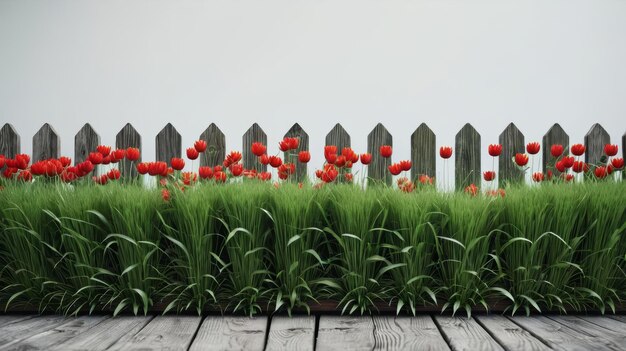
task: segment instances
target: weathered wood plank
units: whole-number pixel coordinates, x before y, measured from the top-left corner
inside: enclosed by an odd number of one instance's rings
[[[200,157],[200,166],[206,166],[215,167],[213,166],[221,165],[225,158],[226,152],[225,134],[218,128],[216,124],[211,123],[207,129],[200,135],[199,139],[204,140],[207,144],[207,149]]]
[[[86,123],[78,132],[75,136],[74,147],[75,154],[74,157],[74,164],[78,164],[84,161],[88,158],[90,152],[95,152],[98,145],[100,145],[100,137],[95,131],[89,123]]]
[[[251,147],[254,142],[259,142],[267,146],[267,136],[266,134],[257,123],[254,123],[246,132],[243,136],[242,145],[242,151],[243,165],[245,169],[254,169],[258,172],[263,172],[267,171],[267,166],[260,163],[257,156],[252,153]],[[269,152],[269,146],[268,149]]]
[[[544,316],[533,316],[529,317],[521,316],[509,317],[511,321],[520,326],[539,339],[550,347],[557,350],[578,350],[582,351],[591,349],[598,350],[608,350],[610,349],[594,340],[588,336],[552,320]]]
[[[49,350],[58,344],[65,342],[82,333],[88,333],[90,329],[110,317],[107,316],[83,316],[70,320],[65,323],[37,334],[21,341],[13,345],[10,349],[21,350]]]
[[[166,162],[170,164],[172,157],[180,158],[182,150],[182,140],[180,135],[172,124],[168,123],[156,136],[156,160]]]
[[[208,316],[203,322],[189,351],[228,350],[263,350],[265,343],[265,337],[267,330],[267,317],[261,317],[253,318],[229,316],[224,317],[214,316]]]
[[[626,334],[626,318],[624,322],[611,318],[607,318],[607,316],[578,316],[586,321],[597,325],[603,328],[619,333]]]
[[[368,316],[360,317],[322,315],[320,318],[316,347],[317,350],[372,350],[375,344],[374,333],[374,324],[372,318]]]
[[[460,317],[444,316],[434,316],[435,320],[438,324],[446,340],[449,344],[452,350],[503,350],[503,348],[477,323],[475,319],[469,319]]]
[[[11,124],[5,123],[3,127],[0,130],[0,155],[3,155],[7,158],[13,158],[21,152],[20,136],[19,135]]]
[[[135,178],[139,175],[135,166],[142,161],[142,154],[141,156],[142,147],[141,136],[131,124],[127,123],[116,136],[116,148],[121,149],[126,149],[130,147],[137,148],[140,152],[140,156],[138,160],[132,162],[125,159],[121,163],[120,169],[122,175],[125,179],[130,178]]]
[[[615,350],[623,349],[626,345],[626,334],[622,332],[626,330],[626,328],[621,332],[616,332],[597,325],[588,321],[582,319],[576,316],[560,315],[562,316],[548,316],[548,318],[578,332],[582,336],[586,336],[590,342],[594,344],[594,349],[598,345],[602,345],[608,349]]]
[[[341,124],[337,123],[326,136],[325,141],[325,146],[332,145],[336,145],[338,150],[340,153],[342,149],[346,147],[351,147],[351,137],[346,131]]]
[[[155,317],[151,316],[119,316],[107,319],[89,329],[87,332],[82,333],[71,339],[57,345],[49,350],[68,351],[96,351],[105,350],[115,343],[125,343],[133,337],[151,321]]]
[[[499,158],[499,163],[498,178],[500,187],[504,187],[508,183],[518,183],[524,181],[524,174],[516,165],[512,160],[515,156],[516,153],[525,153],[525,147],[524,136],[513,123],[510,123],[500,135],[499,138],[499,142],[502,146],[502,152]]]
[[[420,175],[427,175],[431,177],[436,177],[436,157],[437,153],[436,148],[436,137],[433,131],[423,122],[413,133],[411,136],[411,159],[412,163],[411,178],[414,182]]]
[[[450,350],[434,322],[430,316],[404,317],[380,316],[373,316],[374,327],[374,337],[377,350]]]
[[[599,123],[595,123],[587,133],[584,137],[585,153],[585,162],[589,164],[596,165],[600,163],[601,159],[604,155],[604,149],[605,145],[610,143],[610,137],[608,133]]]
[[[188,349],[191,343],[201,321],[201,317],[195,316],[157,316],[140,331],[130,339],[118,342],[111,347],[110,350],[178,350],[182,351]]]
[[[550,348],[532,335],[527,331],[512,322],[504,316],[496,315],[480,315],[475,317],[478,323],[503,346],[508,350],[549,350]]]
[[[309,151],[309,136],[302,128],[298,123],[295,123],[283,137],[295,137],[299,139],[299,145],[296,150],[292,150],[284,153],[284,160],[290,163],[294,163],[296,167],[295,180],[299,182],[303,181],[307,175],[307,163],[302,163],[298,161],[298,153],[301,151]]]
[[[24,321],[27,319],[33,318],[33,316],[31,315],[0,315],[0,327],[1,327],[8,324]]]
[[[44,316],[42,317],[32,318],[16,323],[11,323],[0,327],[0,350],[6,350],[11,348],[20,341],[28,338],[39,333],[44,332],[66,322],[71,319],[60,316]]]
[[[559,176],[560,172],[554,168],[556,160],[552,155],[551,150],[552,145],[559,144],[563,146],[564,150],[563,156],[569,154],[569,137],[558,123],[556,123],[551,127],[547,133],[543,137],[542,142],[543,170],[543,174],[549,169],[553,171],[555,175]]]
[[[272,318],[268,335],[268,340],[266,350],[305,351],[310,350],[314,350],[315,316],[295,316],[291,317],[277,316]]]
[[[367,148],[369,153],[372,154],[372,160],[368,167],[368,185],[373,185],[383,183],[389,186],[392,182],[392,176],[387,167],[391,164],[391,157],[387,158],[383,157],[380,153],[380,147],[384,145],[394,146],[391,134],[387,130],[381,123],[378,123],[374,129],[370,133],[367,138]]]
[[[481,137],[471,124],[467,123],[457,134],[455,138],[455,149],[456,153],[455,160],[455,186],[457,190],[461,190],[473,183],[480,187],[481,179]]]
[[[45,123],[33,137],[33,152],[31,160],[33,163],[42,160],[53,158],[58,158],[61,146],[60,145],[60,139],[58,135],[51,125]]]
[[[626,315],[606,315],[607,317],[621,322],[626,323]]]

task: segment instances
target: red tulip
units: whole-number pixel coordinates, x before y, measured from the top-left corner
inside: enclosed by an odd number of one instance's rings
[[[616,169],[622,169],[624,166],[624,159],[622,158],[613,158],[611,161],[612,166]]]
[[[346,162],[346,158],[342,155],[338,156],[337,156],[335,161],[334,164],[338,167],[340,168],[344,166]]]
[[[28,182],[32,181],[32,173],[27,170],[23,170],[19,172],[17,179],[24,182]]]
[[[502,150],[502,145],[498,144],[490,144],[488,147],[488,151],[490,155],[490,156],[495,157],[499,156],[501,154]]]
[[[594,173],[597,178],[601,179],[607,176],[607,168],[603,166],[600,166],[595,168]]]
[[[162,197],[165,202],[169,201],[171,196],[170,197],[170,193],[168,189],[162,189],[161,192]]]
[[[66,183],[69,183],[77,179],[77,177],[76,173],[68,171],[63,171],[65,172],[61,173],[61,180]]]
[[[252,142],[251,149],[252,153],[257,156],[261,156],[266,153],[267,148],[266,146],[259,142],[254,142],[253,144]]]
[[[347,182],[352,182],[353,180],[353,174],[351,173],[346,173],[345,172],[344,177]]]
[[[363,153],[365,154],[361,154],[360,157],[361,162],[363,165],[367,165],[371,163],[372,157],[372,155],[368,153]]]
[[[452,147],[448,146],[443,146],[441,147],[440,148],[440,157],[444,159],[447,159],[451,157],[452,153]]]
[[[214,173],[223,171],[223,170],[222,166],[218,165],[216,165],[213,169],[213,171]]]
[[[540,144],[537,142],[532,142],[527,144],[526,149],[527,152],[532,155],[537,154],[540,150]]]
[[[213,171],[212,167],[204,166],[200,167],[199,168],[199,174],[201,179],[208,179],[212,178],[213,174]]]
[[[240,152],[236,151],[230,151],[232,152],[228,155],[226,157],[223,163],[224,167],[229,167],[229,166],[238,162],[242,159],[242,155]]]
[[[521,167],[526,165],[527,164],[529,159],[528,156],[529,155],[518,153],[515,156],[515,161],[517,165]]]
[[[336,161],[338,157],[337,154],[328,153],[330,154],[326,154],[325,157],[328,164],[334,164]]]
[[[589,169],[589,167],[585,162],[581,161],[575,161],[572,167],[573,171],[577,173],[584,172],[582,171],[587,172]]]
[[[266,165],[269,164],[270,161],[268,155],[266,154],[264,154],[259,157],[259,161],[262,165]]]
[[[113,152],[114,158],[115,156],[116,161],[122,160],[125,156],[126,150],[124,149],[117,149]]]
[[[551,152],[552,156],[556,158],[560,157],[563,153],[564,149],[562,145],[558,144],[556,144],[551,146]]]
[[[96,149],[98,153],[99,153],[104,157],[108,156],[109,155],[111,151],[111,147],[109,146],[102,145],[98,145]]]
[[[283,172],[279,171],[278,174],[279,179],[284,180],[286,180],[288,178],[288,174],[285,172]]]
[[[328,145],[324,147],[324,155],[327,162],[328,163],[333,164],[335,161],[337,157],[337,147],[334,145]]]
[[[484,179],[486,181],[491,181],[495,179],[496,175],[495,171],[487,171],[483,173]]]
[[[194,148],[188,148],[186,151],[187,158],[191,160],[194,160],[198,158],[199,154],[199,152]]]
[[[95,176],[92,177],[93,181],[97,184],[103,185],[107,184],[108,180],[108,178],[106,174],[104,174],[100,176],[99,177]]]
[[[206,141],[202,140],[197,140],[196,142],[195,140],[194,146],[195,150],[199,153],[201,153],[205,151],[207,147],[207,145]]]
[[[167,176],[168,172],[168,167],[166,163],[161,161],[156,161],[158,162],[150,162],[148,165],[148,174],[152,176],[160,175],[163,176]]]
[[[71,162],[71,159],[69,157],[61,156],[59,159],[59,160],[64,168],[70,166]]]
[[[276,156],[270,156],[269,159],[269,163],[272,167],[276,168],[280,166],[282,163],[282,159]]]
[[[138,164],[137,165],[137,170],[139,174],[144,175],[148,173],[149,169],[149,167],[147,163],[143,162]]]
[[[222,182],[222,183],[226,182],[227,178],[227,174],[225,172],[219,171],[214,173],[214,179],[218,182]]]
[[[532,177],[535,182],[540,182],[544,180],[544,174],[540,172],[535,172],[537,173],[533,173]]]
[[[107,177],[112,180],[116,180],[120,179],[121,175],[121,174],[120,170],[113,168],[115,169],[111,169],[107,174]]]
[[[197,174],[194,172],[182,172],[182,176],[183,184],[189,186],[196,182],[197,180]]]
[[[380,155],[385,158],[387,158],[391,156],[392,154],[392,147],[389,145],[384,145],[380,147]]]
[[[261,172],[257,175],[258,179],[259,179],[263,181],[267,181],[271,179],[271,173],[269,172]]]
[[[403,171],[409,171],[411,169],[412,165],[411,161],[405,160],[399,162],[400,167],[402,170]]]
[[[4,167],[5,163],[5,159],[6,160],[4,155],[0,155],[0,169]]]
[[[279,146],[280,150],[284,152],[298,148],[299,142],[298,138],[286,137],[281,141],[279,142]]]
[[[556,162],[555,167],[559,172],[565,172],[566,168],[563,160],[559,160],[561,161]]]
[[[392,175],[397,175],[401,173],[402,169],[399,163],[394,163],[387,167]]]
[[[89,154],[88,159],[92,164],[97,165],[102,163],[104,158],[101,152],[93,152]]]
[[[478,194],[479,190],[479,189],[476,185],[472,183],[473,184],[471,184],[465,188],[465,192],[473,196],[475,196]]]
[[[564,180],[567,182],[569,182],[573,180],[574,179],[574,175],[570,174],[564,174],[561,176],[564,176]]]
[[[352,163],[354,163],[358,162],[359,158],[359,155],[354,152],[351,148],[347,147],[346,147],[344,148],[343,148],[341,153],[346,159],[348,161]]]
[[[428,184],[432,185],[433,183],[433,178],[427,175],[421,174],[418,179],[421,184]]]
[[[19,169],[23,170],[27,168],[29,163],[30,163],[30,156],[26,154],[19,154],[15,156],[16,166]]]
[[[17,168],[7,167],[3,172],[3,176],[8,179],[13,177],[13,173],[14,175],[18,170]]]
[[[94,165],[91,161],[87,160],[78,165],[78,167],[82,174],[85,175],[89,173],[94,169]]]
[[[568,169],[572,167],[575,161],[575,158],[572,156],[564,156],[562,160],[564,167]]]
[[[614,167],[613,168],[612,164],[608,164],[607,168],[606,166],[607,170],[607,171],[609,175],[613,173]]]
[[[325,183],[329,183],[334,181],[335,180],[339,173],[335,166],[331,164],[324,167],[324,171],[321,174],[321,178]]]
[[[101,164],[106,165],[110,164],[112,159],[112,155],[110,154],[106,156],[102,159],[102,160]]]
[[[230,167],[231,174],[236,177],[240,176],[243,172],[243,165],[239,163],[235,163],[237,164],[232,164]]]
[[[606,144],[604,148],[604,151],[607,156],[611,157],[616,155],[618,151],[618,145]]]
[[[585,151],[585,146],[582,144],[574,144],[573,146],[572,144],[571,151],[573,155],[579,156],[583,155]]]
[[[178,170],[179,171],[183,169],[185,165],[185,161],[181,158],[172,158],[171,161],[171,165],[174,170]]]
[[[140,156],[140,152],[138,148],[130,147],[126,149],[126,158],[130,161],[134,161],[138,160]]]
[[[303,163],[307,163],[310,161],[311,157],[310,152],[308,151],[300,151],[298,155],[298,158],[299,162]]]

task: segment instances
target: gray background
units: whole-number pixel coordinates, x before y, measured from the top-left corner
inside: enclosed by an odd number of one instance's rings
[[[241,150],[241,136],[253,122],[258,122],[268,135],[270,151],[278,151],[277,142],[295,121],[309,133],[313,156],[309,172],[322,164],[324,137],[336,122],[341,122],[352,136],[354,149],[365,152],[367,135],[380,120],[394,136],[394,160],[409,159],[409,136],[421,122],[426,122],[437,134],[437,145],[453,145],[456,132],[468,121],[482,134],[483,151],[511,121],[517,124],[529,142],[537,140],[557,121],[570,135],[571,143],[580,142],[594,121],[602,124],[616,143],[626,129],[626,0],[545,0],[523,1],[491,0],[465,1],[442,0],[418,1],[267,0],[201,1],[46,1],[0,0],[0,123],[13,123],[22,138],[22,152],[31,153],[31,137],[45,122],[51,123],[62,137],[61,154],[73,156],[73,136],[86,121],[92,124],[106,144],[114,144],[114,136],[126,122],[132,122],[144,138],[144,160],[154,159],[154,137],[167,122],[172,122],[183,136],[183,148],[188,147],[212,121],[227,135],[227,148]],[[483,156],[483,169],[490,169],[491,159]]]

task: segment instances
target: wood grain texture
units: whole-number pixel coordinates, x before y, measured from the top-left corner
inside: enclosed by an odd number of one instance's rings
[[[378,123],[374,129],[370,133],[367,138],[367,147],[368,153],[372,154],[372,160],[368,167],[368,186],[379,184],[385,184],[389,186],[392,184],[392,176],[387,167],[391,164],[391,157],[385,159],[380,153],[380,147],[384,145],[393,146],[393,139],[391,135],[381,123]]]
[[[511,160],[514,158],[516,153],[525,153],[525,145],[524,136],[514,124],[510,123],[500,135],[499,138],[499,142],[502,146],[502,152],[499,158],[499,168],[497,177],[499,183],[499,187],[504,187],[509,183],[519,183],[524,181],[524,172],[520,171],[516,164]]]
[[[597,325],[603,328],[626,335],[626,318],[623,322],[616,319],[610,318],[605,317],[607,316],[578,316],[584,320]]]
[[[373,350],[375,345],[374,332],[374,324],[372,318],[368,316],[359,317],[320,315],[318,334],[316,344],[316,350],[321,350],[325,351],[336,350],[344,351],[349,350]]]
[[[0,315],[0,327],[13,323],[24,321],[27,319],[33,318],[35,316],[29,315]]]
[[[171,159],[175,157],[180,159],[182,152],[182,143],[180,135],[172,124],[168,123],[156,136],[156,161],[161,161],[166,162],[169,166],[171,163]]]
[[[100,145],[100,137],[95,131],[89,123],[86,123],[78,132],[75,136],[74,145],[74,165],[84,162],[88,157],[90,152],[96,152],[97,145]]]
[[[462,190],[471,184],[474,184],[480,187],[481,181],[481,137],[471,124],[467,123],[457,134],[455,138],[455,149],[456,153],[455,160],[455,186],[457,190]]]
[[[226,139],[224,133],[218,128],[216,124],[211,123],[207,129],[200,135],[199,140],[204,140],[207,144],[207,148],[205,152],[200,155],[200,166],[207,166],[214,167],[223,163],[226,155]]]
[[[379,316],[373,316],[374,327],[375,349],[378,350],[450,350],[450,349],[434,322],[430,316],[407,317]]]
[[[227,350],[263,350],[265,343],[265,338],[267,330],[267,317],[259,317],[255,318],[228,316],[223,317],[217,316],[208,316],[201,325],[190,351]]]
[[[306,178],[307,174],[307,163],[302,163],[298,161],[298,153],[301,151],[309,151],[309,136],[302,128],[298,123],[295,123],[283,137],[295,137],[299,139],[299,145],[297,149],[288,151],[284,153],[284,161],[295,164],[296,168],[295,178],[290,177],[289,179],[293,179],[298,182],[302,181]]]
[[[124,179],[139,177],[136,167],[138,163],[142,162],[142,155],[141,157],[142,145],[141,136],[133,126],[129,123],[127,123],[116,136],[116,148],[121,149],[126,149],[130,147],[136,148],[140,150],[140,156],[138,160],[132,162],[125,159],[121,162],[120,167],[121,174]]]
[[[60,138],[52,126],[47,123],[45,123],[33,137],[33,153],[31,159],[32,163],[42,160],[59,157],[60,149]]]
[[[254,169],[258,172],[263,172],[267,171],[267,165],[264,165],[259,162],[258,157],[253,154],[251,150],[251,147],[254,142],[259,142],[267,146],[267,135],[256,122],[245,132],[242,139],[242,151],[243,165],[245,169]],[[270,149],[268,146],[268,151]]]
[[[547,317],[578,332],[580,336],[585,336],[589,342],[595,345],[594,348],[600,345],[611,350],[618,350],[626,348],[626,335],[624,332],[626,329],[618,332],[602,327],[578,317],[579,316],[562,315],[558,316],[550,315]]]
[[[512,322],[504,316],[496,315],[481,315],[474,317],[477,321],[492,337],[508,350],[538,350],[551,350],[548,346],[533,336],[527,331]]]
[[[622,157],[625,161],[626,159],[626,133],[624,133],[624,135],[622,137]],[[626,178],[626,170],[624,169],[622,169],[622,176],[625,180]]]
[[[420,175],[427,175],[431,177],[436,177],[436,158],[437,154],[436,145],[436,137],[433,131],[423,122],[413,133],[411,136],[411,159],[412,165],[411,174],[411,178],[414,182]]]
[[[97,325],[109,317],[107,316],[84,316],[72,319],[63,324],[57,326],[20,341],[8,349],[17,350],[49,350],[58,344],[65,342],[82,333],[89,333],[91,328]]]
[[[166,351],[175,350],[186,351],[190,345],[201,321],[201,317],[195,316],[157,316],[135,335],[127,340],[121,340],[113,345],[109,350],[159,350]]]
[[[600,163],[601,159],[604,155],[604,149],[605,145],[610,143],[610,137],[607,131],[599,124],[595,123],[590,129],[584,137],[585,153],[585,162],[592,165],[596,165]]]
[[[332,145],[336,145],[339,153],[342,149],[346,147],[351,147],[351,137],[343,127],[341,124],[337,123],[330,131],[326,136],[325,141],[325,146]]]
[[[29,319],[20,322],[7,324],[1,327],[0,328],[0,350],[7,350],[11,348],[20,341],[28,338],[32,336],[46,331],[71,320],[62,316],[43,316]]]
[[[79,334],[72,338],[53,347],[49,348],[50,351],[98,351],[105,350],[116,343],[125,343],[135,335],[149,323],[155,317],[151,316],[116,316],[118,317],[109,318],[102,321],[88,330]]]
[[[475,319],[469,319],[460,317],[442,316],[436,316],[434,317],[439,326],[441,331],[448,342],[452,350],[503,350],[503,348],[477,323]]]
[[[558,144],[562,145],[564,149],[563,155],[567,155],[569,148],[569,137],[558,123],[557,123],[552,126],[544,136],[542,140],[543,172],[544,174],[549,169],[553,171],[555,175],[559,175],[561,173],[554,168],[556,160],[552,155],[551,152],[551,146]]]
[[[0,130],[0,155],[3,155],[7,158],[14,158],[16,155],[21,153],[21,148],[20,137],[13,126],[7,122]]]
[[[314,351],[315,320],[315,316],[295,316],[291,317],[281,316],[277,316],[272,318],[268,335],[268,342],[265,350],[270,351],[282,350],[289,351]]]

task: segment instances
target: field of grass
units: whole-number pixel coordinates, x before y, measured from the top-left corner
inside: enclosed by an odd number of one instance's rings
[[[508,313],[529,313],[533,311],[591,310],[611,313],[626,297],[626,182],[555,184],[507,189],[506,197],[471,196],[464,193],[439,193],[432,191],[401,192],[390,188],[363,189],[352,185],[330,185],[317,189],[286,184],[277,189],[269,183],[250,182],[243,184],[199,184],[183,191],[172,191],[170,201],[164,201],[160,190],[119,183],[75,188],[62,184],[30,184],[8,187],[0,192],[0,307],[9,310],[25,307],[67,314],[108,309],[118,312],[148,313],[155,304],[165,304],[167,311],[192,311],[200,313],[207,308],[221,308],[224,312],[259,313],[262,307],[283,311],[305,308],[317,301],[336,301],[342,313],[361,314],[375,311],[378,304],[391,304],[400,313],[414,313],[417,306],[431,305],[455,312],[470,313],[472,307],[497,301],[508,304]]]

